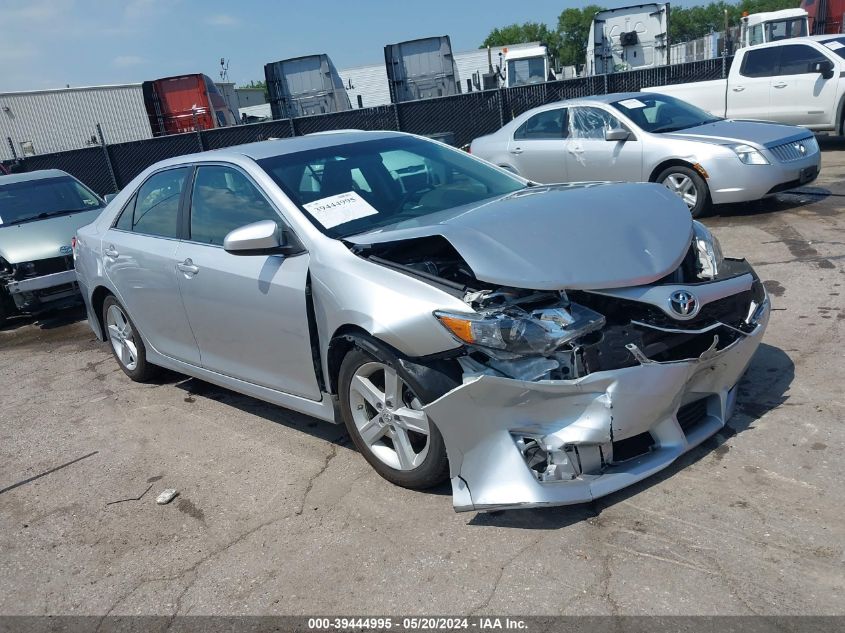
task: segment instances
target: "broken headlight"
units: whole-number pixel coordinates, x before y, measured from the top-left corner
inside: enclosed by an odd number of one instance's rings
[[[473,315],[436,311],[435,315],[442,325],[464,343],[516,355],[545,355],[551,353],[565,343],[604,326],[605,319],[602,315],[578,304],[570,303],[568,307],[560,307],[537,309],[530,312],[514,307],[498,310],[492,310]]]
[[[693,241],[693,245],[697,259],[698,272],[697,276],[702,279],[714,279],[723,263],[724,259],[719,241],[704,225],[697,221],[693,221],[694,236]]]

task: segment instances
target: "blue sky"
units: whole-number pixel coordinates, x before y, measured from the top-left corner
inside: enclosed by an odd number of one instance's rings
[[[477,47],[493,27],[532,20],[553,25],[563,8],[585,4],[571,1],[465,0],[226,0],[0,0],[0,92],[134,82],[182,73],[203,72],[217,80],[221,56],[230,59],[229,78],[239,84],[263,77],[264,63],[311,53],[329,53],[338,68],[383,62],[383,45],[413,38],[449,34],[456,52]],[[610,1],[596,3],[614,7],[637,2]],[[689,0],[675,1],[673,6],[695,4]]]

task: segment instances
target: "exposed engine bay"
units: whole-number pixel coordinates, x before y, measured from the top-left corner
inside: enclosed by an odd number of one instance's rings
[[[747,278],[731,288],[731,294],[706,302],[690,295],[689,301],[696,301],[688,316],[671,312],[668,298],[637,300],[615,290],[548,291],[495,286],[477,279],[470,267],[445,237],[436,236],[353,247],[360,256],[425,280],[462,299],[476,314],[435,313],[440,322],[465,344],[465,353],[458,359],[466,376],[489,374],[533,381],[575,379],[600,371],[613,370],[651,362],[669,362],[701,357],[705,352],[722,350],[754,329],[754,314],[764,302],[765,292],[753,269],[743,260],[723,258],[714,239],[703,226],[695,222],[695,232],[686,256],[676,270],[648,287],[672,289],[678,286],[692,289],[725,280]]]

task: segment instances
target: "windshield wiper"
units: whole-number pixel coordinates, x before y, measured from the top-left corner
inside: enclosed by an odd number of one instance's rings
[[[86,208],[76,209],[69,209],[44,212],[38,214],[34,216],[9,221],[4,223],[9,225],[30,222],[57,216],[80,212],[85,212],[90,210],[94,210],[101,207],[92,208],[90,209]],[[2,217],[1,213],[0,217]]]

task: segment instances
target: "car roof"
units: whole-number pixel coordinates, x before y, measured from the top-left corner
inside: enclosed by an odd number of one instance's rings
[[[366,141],[407,136],[411,135],[388,131],[371,131],[343,130],[310,134],[298,137],[274,139],[239,145],[183,156],[163,162],[175,162],[186,163],[202,161],[228,160],[234,158],[248,157],[254,160],[259,160],[298,152]]]
[[[625,92],[574,98],[555,102],[536,107],[525,112],[514,120],[520,119],[526,114],[540,112],[560,107],[582,105],[609,104],[625,99],[638,98],[642,98],[648,95],[657,93],[649,93],[645,92]]]
[[[799,44],[809,42],[807,41],[820,42],[831,39],[845,37],[845,34],[825,34],[823,35],[815,35],[798,37],[782,39],[774,41],[757,44],[740,49],[736,52],[747,50],[753,50],[791,44]]]
[[[805,38],[792,38],[795,39],[808,39],[818,41],[824,41],[832,39],[841,38],[845,37],[845,34],[841,33],[834,34],[825,34],[808,36]]]
[[[69,173],[56,169],[48,169],[46,170],[39,170],[30,172],[9,174],[10,175],[0,175],[0,186],[16,183],[25,182],[58,177],[70,177]]]

